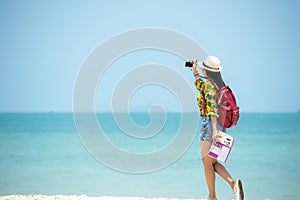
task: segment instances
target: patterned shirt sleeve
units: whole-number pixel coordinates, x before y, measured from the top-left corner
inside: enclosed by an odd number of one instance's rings
[[[200,78],[196,80],[195,81],[194,83],[198,91],[200,91],[203,83],[205,82]]]
[[[206,104],[207,116],[209,116],[213,115],[217,117],[217,118],[219,117],[218,113],[218,109],[216,101],[217,101],[217,91],[214,85],[209,81],[207,81],[204,85],[204,90],[205,94]]]

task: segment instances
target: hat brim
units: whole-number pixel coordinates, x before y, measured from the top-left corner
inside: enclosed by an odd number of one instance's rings
[[[203,64],[204,63],[200,63],[199,67],[206,70],[213,72],[220,72],[224,69],[223,68],[220,64],[219,69],[214,69],[205,67]]]

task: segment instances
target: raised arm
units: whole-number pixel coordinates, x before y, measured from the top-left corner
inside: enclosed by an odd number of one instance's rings
[[[200,78],[197,68],[197,61],[195,60],[193,60],[193,64],[192,71],[194,75],[195,80],[198,80]]]

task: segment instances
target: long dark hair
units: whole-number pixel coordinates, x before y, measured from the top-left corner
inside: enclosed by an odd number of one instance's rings
[[[206,74],[208,78],[209,81],[211,79],[218,87],[218,89],[221,89],[224,85],[225,87],[225,84],[223,80],[220,72],[213,72],[206,70]]]

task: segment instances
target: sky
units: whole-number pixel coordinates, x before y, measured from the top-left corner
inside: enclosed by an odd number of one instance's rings
[[[233,89],[242,112],[296,112],[300,110],[300,86],[298,78],[300,71],[300,3],[296,1],[218,1],[188,0],[184,1],[158,0],[146,1],[142,0],[118,1],[76,1],[66,0],[32,1],[0,0],[0,112],[72,112],[72,101],[75,81],[83,63],[95,49],[105,41],[112,37],[130,30],[148,27],[154,27],[172,30],[187,36],[205,48],[208,54],[218,56],[224,69],[222,73],[224,80]],[[141,50],[124,56],[113,63],[99,82],[95,94],[95,111],[111,111],[111,99],[114,88],[123,76],[135,67],[147,63],[161,63],[175,70],[187,80],[196,94],[193,84],[193,75],[183,67],[185,61],[177,56],[166,52],[155,50]],[[169,90],[156,84],[142,87],[134,92],[129,100],[129,109],[135,111],[147,110],[157,104],[162,105],[167,111],[175,111],[179,110],[178,99]],[[195,103],[194,98],[190,103]]]

